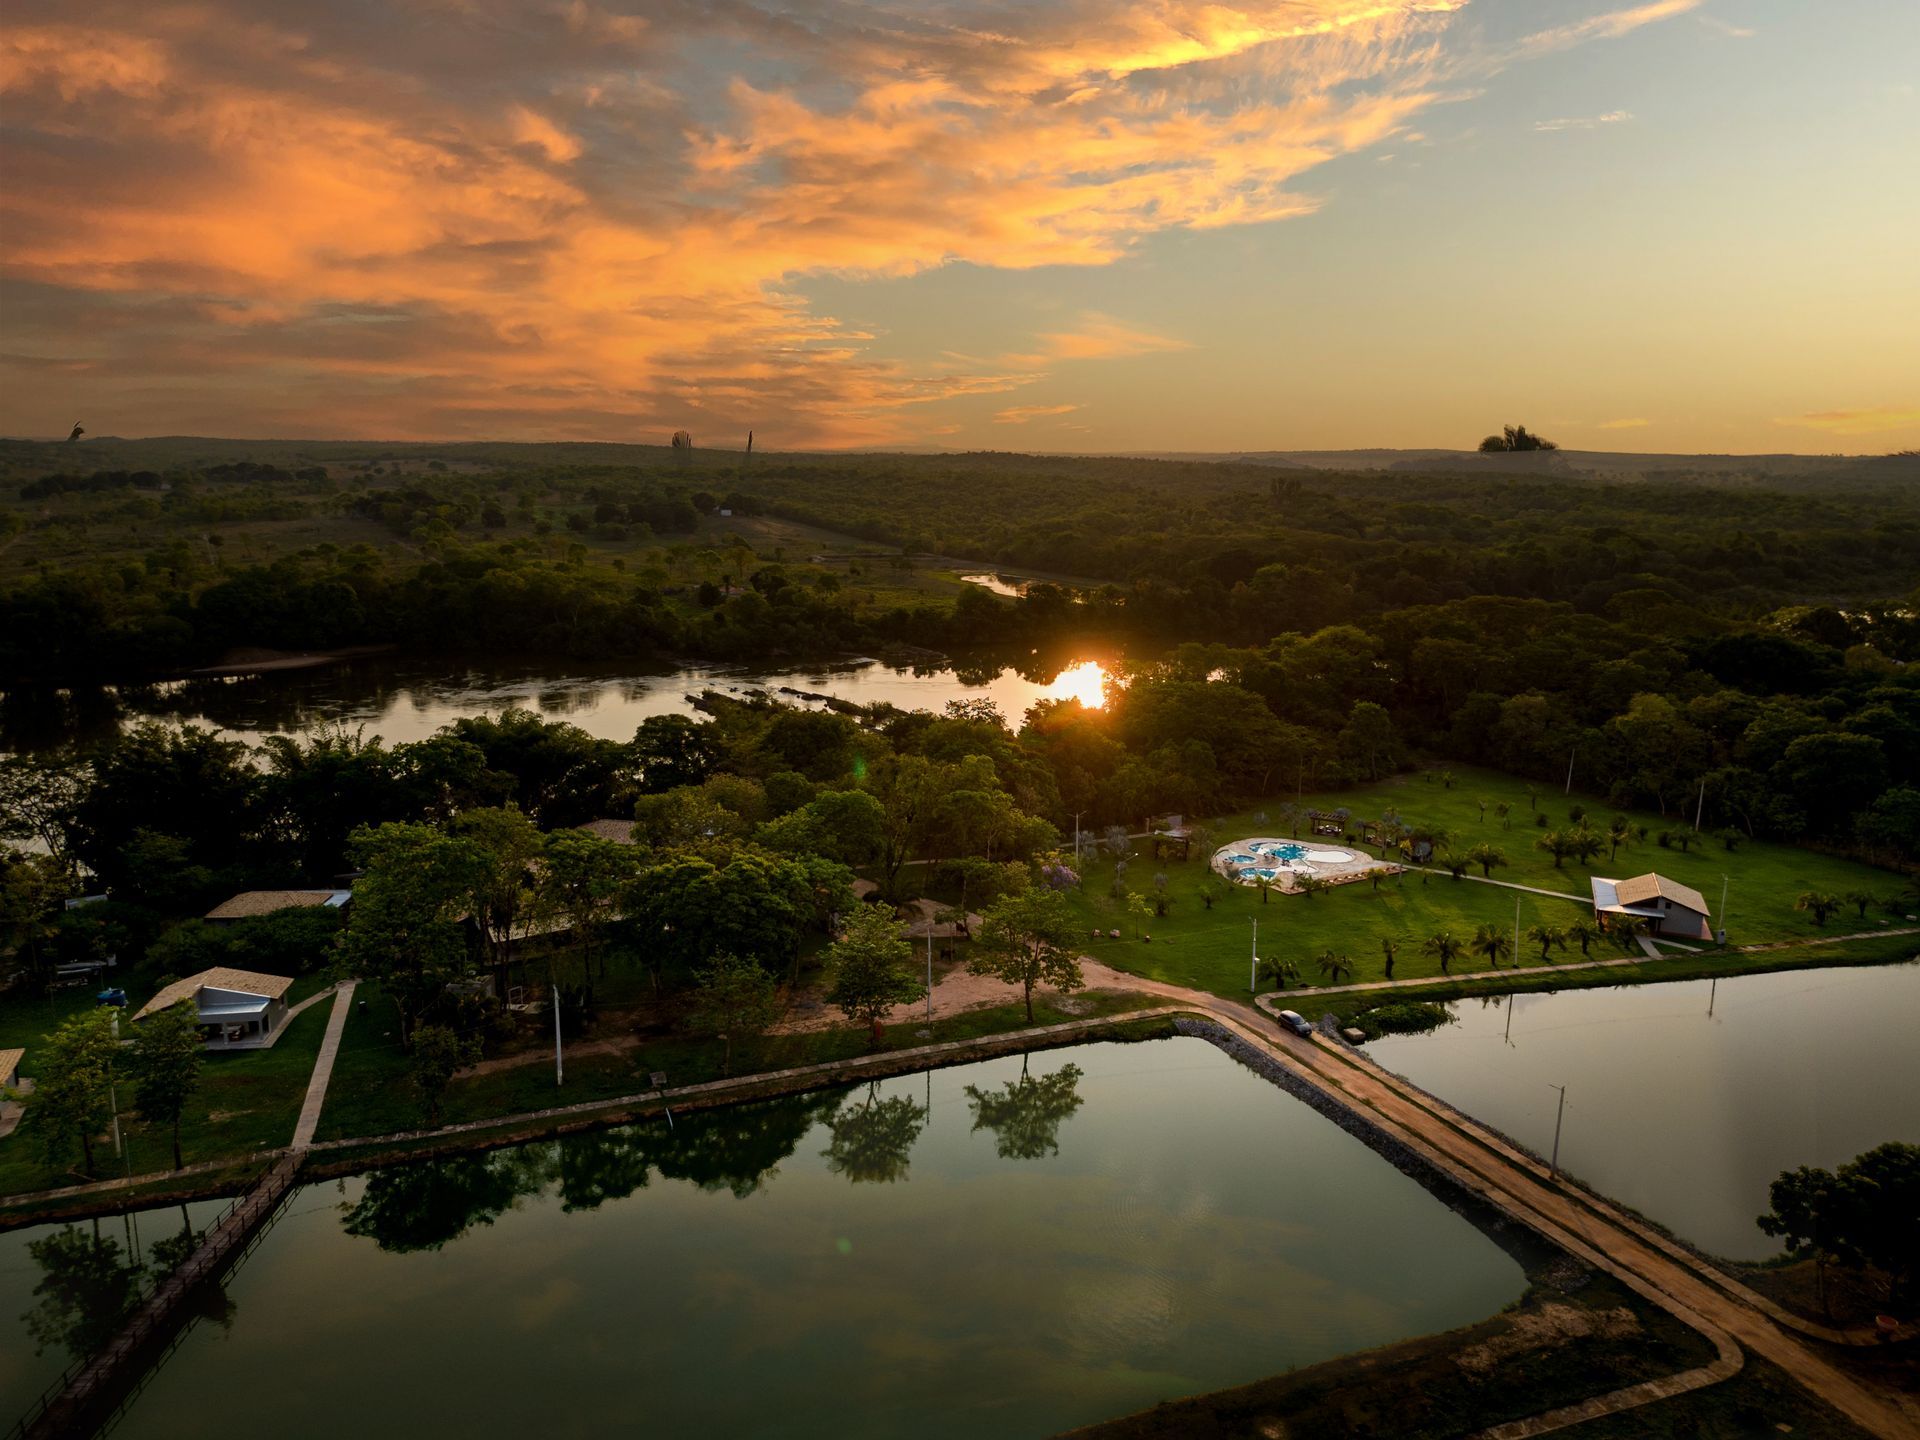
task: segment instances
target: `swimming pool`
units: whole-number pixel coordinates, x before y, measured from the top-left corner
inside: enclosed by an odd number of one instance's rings
[[[1254,854],[1281,861],[1290,861],[1306,858],[1309,852],[1305,845],[1295,842],[1257,842],[1248,847]]]

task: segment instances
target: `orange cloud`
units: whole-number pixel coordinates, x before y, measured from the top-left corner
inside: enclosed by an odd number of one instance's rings
[[[922,406],[1031,384],[1040,363],[1171,351],[1184,344],[1098,315],[1039,339],[1039,355],[952,366],[875,358],[868,335],[804,304],[795,289],[808,276],[906,276],[956,261],[1006,268],[1110,264],[1158,231],[1275,221],[1316,208],[1294,185],[1317,166],[1395,135],[1448,93],[1439,45],[1461,0],[1059,0],[997,9],[969,0],[909,20],[859,0],[814,12],[689,6],[668,26],[605,4],[466,0],[437,9],[432,25],[382,24],[321,0],[288,0],[263,23],[236,0],[169,6],[102,0],[80,20],[55,0],[16,0],[0,55],[0,269],[10,324],[0,424],[34,431],[42,413],[82,405],[114,431],[605,436],[756,428],[774,444],[871,444],[912,437]]]
[[[1035,405],[1013,407],[997,411],[994,417],[995,423],[1008,425],[1025,424],[1037,419],[1061,416],[1078,410],[1080,406],[1073,404]]]

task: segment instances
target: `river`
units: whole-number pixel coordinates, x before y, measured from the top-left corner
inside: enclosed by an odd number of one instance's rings
[[[1467,1000],[1450,1005],[1456,1023],[1425,1035],[1387,1038],[1367,1047],[1374,1060],[1547,1157],[1553,1148],[1559,1085],[1567,1088],[1559,1154],[1563,1167],[1604,1195],[1634,1208],[1709,1253],[1744,1262],[1768,1259],[1780,1249],[1753,1222],[1769,1208],[1768,1186],[1782,1171],[1803,1166],[1834,1167],[1885,1141],[1920,1142],[1920,1047],[1913,1038],[1920,1009],[1920,962],[1906,965],[1781,972],[1728,979]]]
[[[16,691],[0,695],[0,753],[40,752],[73,742],[96,743],[145,718],[218,729],[251,743],[270,733],[302,733],[328,723],[362,727],[393,745],[423,739],[457,718],[519,706],[571,723],[601,738],[626,741],[648,716],[693,713],[687,697],[710,688],[736,696],[762,691],[802,704],[794,690],[864,705],[883,702],[905,709],[941,710],[949,700],[990,700],[1016,728],[1029,707],[1041,699],[1076,698],[1099,705],[1106,672],[1099,659],[1072,656],[1059,663],[904,666],[863,659],[787,669],[693,665],[646,674],[622,667],[468,667],[371,656],[324,667],[75,693]]]
[[[258,1420],[288,1439],[421,1435],[1035,1436],[1486,1317],[1523,1293],[1522,1267],[1481,1232],[1352,1137],[1199,1039],[1090,1045],[801,1097],[386,1171],[306,1188],[229,1285],[230,1326],[199,1325],[139,1398],[115,1435],[135,1440],[206,1435]]]

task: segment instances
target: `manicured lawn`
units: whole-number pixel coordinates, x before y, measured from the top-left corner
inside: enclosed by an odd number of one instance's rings
[[[182,1120],[182,1148],[185,1164],[240,1155],[289,1144],[332,1004],[322,1000],[294,1019],[272,1050],[207,1055],[201,1083]],[[78,1163],[45,1165],[31,1132],[22,1128],[0,1144],[0,1195],[79,1183]],[[133,1114],[133,1085],[125,1081],[117,1087],[132,1174],[170,1170],[172,1164],[170,1131],[141,1123]],[[97,1179],[127,1172],[108,1144],[95,1143]]]
[[[1374,818],[1390,804],[1408,824],[1442,827],[1460,852],[1486,842],[1503,849],[1510,861],[1493,878],[1566,893],[1566,900],[1432,874],[1409,873],[1375,887],[1365,882],[1340,886],[1318,897],[1274,893],[1263,906],[1258,890],[1236,886],[1209,911],[1200,896],[1209,857],[1162,863],[1139,851],[1128,861],[1127,888],[1151,897],[1155,873],[1167,874],[1171,914],[1138,922],[1109,893],[1114,864],[1104,857],[1082,865],[1083,886],[1069,900],[1087,931],[1121,929],[1124,939],[1088,941],[1089,954],[1128,971],[1233,997],[1246,996],[1254,919],[1259,919],[1260,955],[1292,961],[1305,985],[1328,983],[1313,961],[1326,949],[1345,955],[1355,966],[1345,984],[1386,978],[1382,939],[1396,942],[1395,979],[1442,978],[1438,963],[1419,948],[1424,940],[1444,928],[1464,942],[1485,922],[1511,933],[1519,902],[1520,965],[1539,964],[1540,952],[1523,938],[1535,923],[1559,928],[1590,912],[1589,875],[1627,876],[1654,870],[1699,889],[1717,911],[1723,875],[1728,879],[1730,941],[1739,944],[1888,928],[1900,922],[1875,906],[1862,921],[1851,906],[1821,929],[1792,904],[1804,889],[1894,895],[1904,884],[1895,874],[1793,847],[1746,842],[1730,853],[1717,840],[1686,853],[1656,844],[1653,836],[1680,823],[1648,813],[1625,812],[1649,829],[1649,838],[1587,868],[1569,860],[1561,869],[1534,843],[1545,829],[1531,822],[1526,784],[1491,772],[1456,768],[1453,788],[1412,775],[1357,790],[1303,797],[1300,808],[1349,808],[1357,818]],[[1265,806],[1209,822],[1217,845],[1252,836],[1290,834],[1276,800]],[[1603,832],[1616,811],[1589,797],[1539,796],[1552,828],[1567,828],[1569,805],[1586,804],[1593,828]],[[1454,962],[1454,971],[1486,971],[1485,961],[1470,955]],[[1582,960],[1578,947],[1553,951],[1555,964]],[[1601,941],[1590,958],[1614,957],[1622,952]],[[1748,964],[1729,954],[1719,962],[1725,972]],[[1502,800],[1512,808],[1504,825],[1494,808]]]
[[[535,1062],[455,1081],[443,1105],[442,1123],[454,1124],[636,1094],[649,1090],[651,1073],[665,1072],[670,1087],[722,1078],[723,1050],[717,1040],[665,1034],[613,1055],[587,1053],[592,1037],[570,1043],[563,1087],[556,1087],[550,1049]],[[422,1128],[426,1119],[410,1084],[407,1058],[399,1048],[394,1013],[375,988],[364,983],[356,994],[370,1002],[349,1019],[316,1138],[323,1140],[379,1135]],[[767,1037],[735,1047],[732,1071],[735,1077],[869,1054],[865,1027],[841,1026],[827,1030]],[[1025,1007],[1018,1004],[969,1012],[935,1021],[930,1039],[919,1036],[920,1026],[904,1022],[887,1029],[882,1052],[1026,1028]],[[1071,1011],[1036,993],[1034,1024],[1042,1025],[1157,1006],[1165,1002],[1151,996],[1109,995],[1074,997]],[[623,1034],[618,1022],[603,1019],[598,1034],[610,1038]]]

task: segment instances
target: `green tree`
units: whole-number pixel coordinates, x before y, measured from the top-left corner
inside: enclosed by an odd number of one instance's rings
[[[1866,918],[1868,909],[1875,903],[1877,898],[1873,892],[1857,888],[1847,892],[1841,897],[1843,901],[1856,907],[1858,917],[1863,920]]]
[[[1535,924],[1527,928],[1525,935],[1528,941],[1540,947],[1542,963],[1548,963],[1550,959],[1549,951],[1555,947],[1564,948],[1568,940],[1568,932],[1557,927],[1541,924]]]
[[[113,1119],[109,1096],[118,1048],[108,1011],[95,1009],[69,1018],[44,1040],[35,1057],[35,1088],[29,1098],[23,1124],[37,1135],[46,1161],[56,1163],[69,1159],[77,1142],[81,1152],[84,1172],[94,1174],[93,1140]]]
[[[518,934],[525,929],[535,908],[534,870],[543,855],[545,838],[529,817],[513,806],[472,809],[454,818],[450,833],[471,845],[480,863],[472,872],[470,913],[480,932],[499,996],[506,994],[509,963]]]
[[[1389,980],[1393,978],[1397,945],[1396,941],[1390,937],[1382,937],[1381,944],[1385,965],[1385,978]]]
[[[71,1224],[27,1244],[28,1253],[43,1272],[33,1291],[39,1303],[22,1317],[39,1353],[58,1346],[77,1360],[103,1349],[120,1331],[140,1301],[142,1266],[124,1258],[119,1243],[110,1237],[98,1237],[78,1227]]]
[[[723,1074],[731,1074],[732,1047],[736,1039],[753,1039],[765,1033],[779,1017],[781,1008],[773,978],[757,961],[727,955],[717,956],[698,975],[693,995],[692,1021],[696,1029],[718,1036],[724,1043]]]
[[[165,1125],[170,1129],[176,1170],[183,1167],[180,1126],[185,1107],[199,1086],[204,1055],[195,1009],[191,1001],[181,1001],[136,1023],[130,1048],[130,1068],[136,1083],[135,1102],[139,1115],[147,1123]]]
[[[1790,1250],[1812,1250],[1819,1261],[1827,1257],[1846,1265],[1877,1270],[1887,1282],[1890,1306],[1899,1307],[1920,1262],[1920,1145],[1891,1141],[1857,1157],[1834,1172],[1808,1167],[1782,1173],[1770,1188],[1770,1211],[1756,1221],[1764,1234],[1782,1239]]]
[[[897,922],[880,907],[861,906],[849,917],[843,936],[828,948],[827,963],[831,983],[825,998],[849,1019],[867,1022],[871,1048],[877,1048],[883,1035],[882,1020],[896,1006],[910,1003],[926,994],[924,984],[911,969],[912,947],[899,931]]]
[[[429,1024],[420,1026],[415,1032],[410,1069],[410,1077],[430,1128],[439,1126],[443,1101],[457,1071],[477,1063],[479,1056],[478,1039],[460,1034],[447,1025]]]
[[[1325,979],[1330,983],[1337,984],[1352,976],[1354,968],[1350,960],[1344,955],[1336,953],[1329,948],[1316,957],[1316,964]]]
[[[1504,850],[1489,843],[1481,843],[1475,845],[1466,852],[1466,858],[1469,862],[1482,868],[1483,877],[1490,878],[1492,869],[1506,866],[1509,862]]]
[[[0,935],[5,935],[16,956],[25,959],[35,983],[46,983],[55,958],[51,943],[58,933],[62,899],[71,892],[71,880],[66,866],[53,855],[0,851]]]
[[[1529,432],[1524,425],[1506,425],[1500,434],[1489,435],[1480,442],[1478,449],[1483,453],[1520,452],[1549,452],[1559,449],[1557,443]]]
[[[987,910],[969,969],[972,973],[988,975],[1022,987],[1029,1024],[1034,1020],[1032,996],[1035,984],[1046,983],[1062,993],[1078,989],[1084,984],[1078,957],[1076,929],[1061,896],[1042,888],[1001,900]]]
[[[1466,872],[1474,863],[1470,857],[1451,850],[1443,850],[1435,858],[1437,865],[1446,871],[1457,881],[1463,878]]]
[[[1293,891],[1310,900],[1333,889],[1332,882],[1324,877],[1310,873],[1296,873],[1293,880]]]
[[[1556,869],[1561,868],[1565,859],[1574,853],[1574,842],[1566,832],[1554,830],[1537,837],[1535,846],[1551,855]]]
[[[1800,894],[1795,901],[1795,909],[1812,915],[1816,925],[1823,927],[1829,917],[1840,909],[1843,903],[1840,898],[1828,892],[1808,891]]]
[[[1263,958],[1258,961],[1256,968],[1256,979],[1270,982],[1277,988],[1284,988],[1298,983],[1300,976],[1299,968],[1290,962],[1279,958]]]
[[[460,923],[489,864],[476,845],[420,825],[389,824],[355,833],[350,850],[364,871],[357,883],[348,926],[341,936],[340,963],[347,973],[377,981],[398,1012],[403,1046],[410,1046],[416,1021],[444,995],[447,985],[468,975],[468,945]]]
[[[1451,963],[1462,953],[1464,948],[1461,942],[1448,931],[1441,931],[1427,938],[1422,945],[1423,952],[1435,958],[1439,961],[1443,974],[1450,974]]]
[[[1603,937],[1605,932],[1593,921],[1583,916],[1569,923],[1563,931],[1564,943],[1573,943],[1578,945],[1584,958],[1590,958],[1590,946],[1597,940]]]
[[[592,975],[594,950],[617,909],[622,891],[637,869],[637,858],[633,849],[580,830],[563,830],[547,835],[536,883],[536,913],[568,923],[572,942],[579,955],[585,978]]]
[[[1512,942],[1504,927],[1483,923],[1478,929],[1470,944],[1472,950],[1486,959],[1492,968],[1498,968],[1502,959],[1512,955]]]

